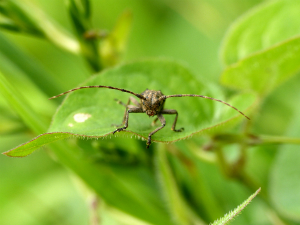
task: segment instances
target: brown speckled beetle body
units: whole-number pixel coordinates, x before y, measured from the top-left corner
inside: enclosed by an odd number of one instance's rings
[[[148,89],[141,93],[141,95],[146,98],[145,99],[141,99],[140,101],[143,112],[145,112],[148,116],[152,116],[156,115],[162,111],[164,106],[165,100],[159,101],[160,97],[164,96],[163,95],[161,91],[157,91],[149,90]]]
[[[50,99],[59,97],[70,92],[86,88],[104,88],[113,89],[132,94],[139,98],[141,102],[138,102],[134,97],[130,97],[127,104],[117,100],[118,103],[126,107],[126,108],[121,128],[117,128],[113,133],[119,132],[127,129],[128,125],[129,113],[146,113],[150,117],[157,116],[154,122],[159,119],[162,125],[154,130],[150,133],[149,133],[146,145],[148,149],[151,143],[151,136],[164,127],[166,124],[165,117],[164,119],[163,114],[176,114],[175,119],[171,128],[174,132],[181,132],[185,128],[175,129],[177,121],[178,115],[178,111],[171,109],[164,109],[165,99],[172,97],[199,97],[208,99],[220,102],[234,109],[244,116],[248,119],[250,118],[236,108],[227,103],[223,101],[202,95],[188,94],[169,95],[165,95],[160,91],[150,90],[146,89],[145,91],[140,94],[135,93],[127,90],[113,87],[109,86],[104,86],[98,85],[96,86],[85,86],[72,89],[68,91],[52,97]],[[133,105],[130,104],[132,101]]]

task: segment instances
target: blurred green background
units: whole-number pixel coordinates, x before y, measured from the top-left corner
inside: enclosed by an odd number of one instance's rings
[[[186,65],[199,79],[209,82],[219,83],[221,73],[224,69],[219,57],[222,40],[231,23],[248,10],[265,1],[255,0],[242,1],[238,0],[172,0],[112,0],[108,1],[98,0],[91,0],[93,27],[105,30],[112,30],[118,18],[125,10],[129,10],[133,16],[132,23],[125,50],[121,57],[121,62],[128,62],[148,58],[164,57],[174,59]],[[91,207],[93,196],[75,175],[56,161],[49,151],[45,148],[24,159],[9,158],[4,156],[0,156],[0,225],[59,224],[90,224]],[[49,90],[54,96],[59,91],[63,91],[76,87],[94,73],[81,57],[62,50],[46,40],[25,34],[10,32],[2,29],[0,33],[1,51],[11,43],[31,60],[35,61],[57,81],[59,90]],[[299,116],[300,76],[295,76],[281,86],[264,100],[253,126],[253,132],[261,134],[299,136],[300,132],[295,124],[299,124],[299,120],[294,119]],[[0,152],[6,151],[35,137],[35,133],[31,132],[0,94]],[[30,81],[20,74],[23,73],[8,62],[4,54],[0,51],[0,64],[6,64],[2,71],[7,78],[32,106],[46,118],[54,114],[56,108],[54,103],[44,102],[45,98],[51,97],[46,94],[41,97]],[[249,149],[249,162],[246,169],[265,187],[269,187],[269,175],[274,160],[282,160],[275,157],[280,146],[276,145],[264,145]],[[299,217],[287,214],[285,209],[273,216],[265,214],[271,201],[264,204],[260,198],[260,203],[248,206],[251,213],[246,213],[236,219],[233,224],[300,224]],[[221,199],[224,214],[247,198],[251,193],[239,187],[238,181],[234,180],[229,181],[218,171],[218,167],[207,165],[200,168],[205,170],[202,175],[209,179],[213,179],[212,183],[228,182],[225,188],[232,188],[236,196],[224,196],[220,193],[215,192],[215,197]],[[30,0],[58,24],[71,33],[73,29],[65,2],[60,0]],[[104,219],[107,224],[119,224],[109,213]],[[274,205],[278,208],[283,207],[274,201]],[[284,220],[278,219],[277,215],[283,216]],[[298,202],[293,209],[300,207]],[[299,180],[299,175],[293,178]]]

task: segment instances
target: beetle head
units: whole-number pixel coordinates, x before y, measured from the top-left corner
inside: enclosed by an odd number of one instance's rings
[[[161,99],[162,96],[164,96],[161,91],[148,90],[148,89],[142,93],[140,94],[146,99],[141,99],[141,105],[144,113],[145,112],[150,118],[150,116],[152,117],[156,115],[162,110],[164,105],[165,99]]]

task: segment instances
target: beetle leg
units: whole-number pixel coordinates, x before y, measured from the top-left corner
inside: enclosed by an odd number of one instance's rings
[[[113,99],[116,101],[117,101],[117,103],[124,106],[125,107],[126,107],[123,118],[122,123],[117,125],[118,124],[112,124],[112,126],[118,127],[124,125],[125,121],[126,115],[128,108],[133,108],[136,106],[130,105],[129,106],[130,102],[131,102],[139,108],[141,107],[140,103],[134,98],[133,97],[129,97],[127,104],[126,104],[121,101],[117,99]]]
[[[162,124],[161,126],[157,128],[153,131],[150,133],[149,132],[148,139],[146,145],[148,146],[146,146],[148,149],[151,143],[151,136],[157,132],[158,131],[162,129],[166,124],[165,118],[164,118],[162,114],[158,114],[157,117],[160,121]]]
[[[126,104],[119,100],[115,99],[117,102],[117,103],[122,105],[126,107],[123,118],[122,123],[122,124],[118,126],[120,126],[124,124],[125,123],[125,119],[127,111],[129,107],[128,106],[132,107],[131,108],[135,106],[129,105],[130,103],[131,102],[139,108],[141,108],[141,106],[139,102],[134,98],[133,97],[129,97],[127,104]]]
[[[133,97],[129,97],[127,104],[126,104],[121,101],[117,99],[113,99],[118,102],[116,103],[123,105],[125,107],[127,107],[130,103],[131,101],[135,106],[140,107],[141,107],[140,103]]]
[[[184,130],[184,128],[181,128],[177,130],[175,128],[177,122],[178,114],[177,110],[167,109],[163,109],[161,112],[161,114],[176,114],[176,116],[171,129],[172,130],[176,132],[180,132]]]
[[[139,100],[138,102],[134,97],[129,97],[128,104],[126,105],[129,105],[130,100],[135,106],[140,107],[141,107],[140,102],[139,104]]]
[[[115,134],[115,133],[118,132],[125,130],[128,126],[129,113],[141,113],[143,112],[142,108],[138,107],[131,107],[127,109],[125,115],[125,117],[123,122],[124,124],[125,122],[124,127],[118,128],[112,133]]]
[[[156,123],[158,119],[158,117],[156,117],[153,121],[151,125],[154,126],[155,126]]]

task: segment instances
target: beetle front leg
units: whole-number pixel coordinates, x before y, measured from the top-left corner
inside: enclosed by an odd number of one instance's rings
[[[154,126],[155,126],[158,119],[158,117],[157,117],[152,121],[151,125]]]
[[[176,114],[176,116],[171,129],[172,131],[179,132],[183,131],[184,129],[183,127],[177,130],[175,128],[177,122],[178,114],[177,110],[163,109],[161,112],[161,114]]]
[[[117,131],[118,132],[125,130],[128,126],[129,113],[143,113],[143,112],[142,108],[138,107],[129,107],[131,108],[127,109],[124,119],[125,125],[124,123],[124,127],[120,128],[117,128],[113,133],[114,135]]]
[[[146,145],[147,145],[146,148],[150,148],[149,147],[151,143],[151,136],[161,129],[166,125],[166,123],[165,119],[162,114],[158,114],[157,117],[160,121],[162,124],[161,126],[157,128],[148,135],[148,139]]]
[[[133,105],[129,105],[131,101],[137,108],[141,108],[141,106],[139,102],[134,98],[133,97],[129,97],[127,104],[126,104],[121,101],[117,99],[113,99],[116,101],[117,101],[118,104],[122,105],[126,108],[124,114],[122,122],[122,124],[118,125],[113,125],[116,126],[120,126],[124,124],[125,122],[125,120],[128,108],[130,107],[134,107]]]

